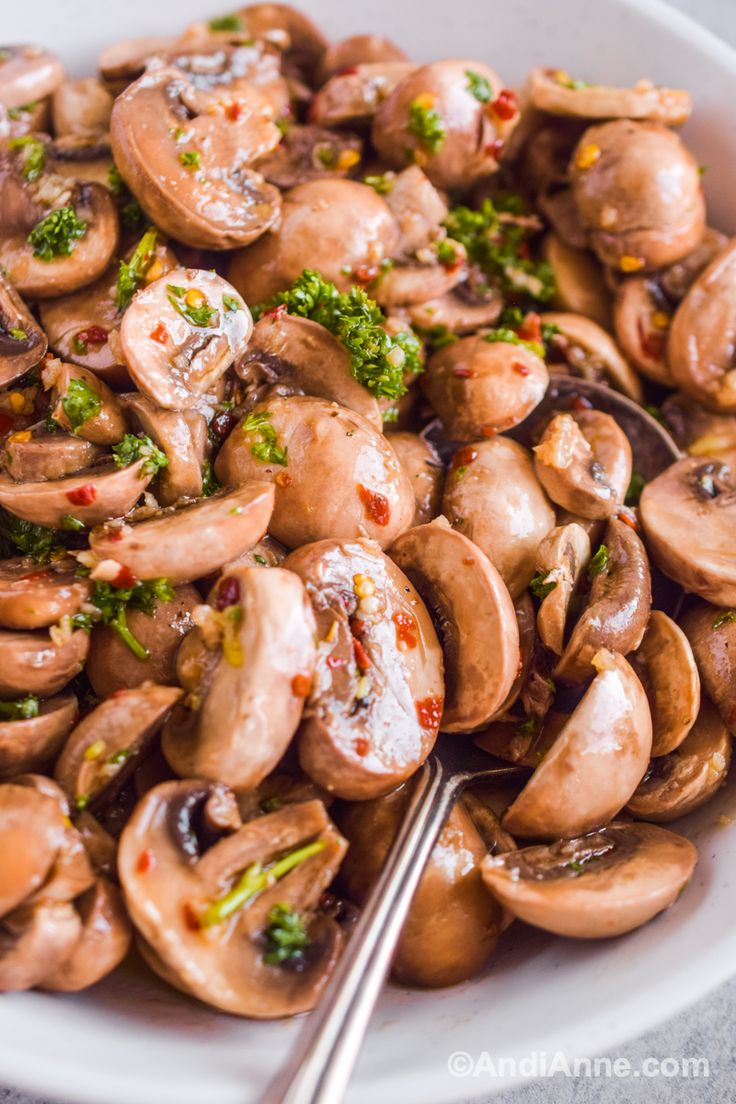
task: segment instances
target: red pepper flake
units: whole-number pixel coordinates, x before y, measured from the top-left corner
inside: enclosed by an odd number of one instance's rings
[[[370,747],[369,741],[363,737],[359,737],[354,740],[354,750],[358,756],[363,757],[368,754]]]
[[[662,360],[666,351],[667,338],[665,333],[659,332],[647,332],[643,320],[639,319],[637,326],[641,347],[644,354],[654,360]]]
[[[481,435],[487,438],[494,437],[497,432],[496,428],[489,426],[485,426],[481,428]]]
[[[570,400],[570,409],[579,412],[594,408],[592,402],[587,397],[576,395]]]
[[[455,367],[453,371],[454,376],[458,378],[475,378],[476,374],[472,369],[468,368],[460,367]]]
[[[468,566],[472,566],[476,563],[475,562],[474,558],[463,558],[462,561],[463,565]]]
[[[168,343],[170,336],[167,329],[164,324],[160,322],[149,335],[149,338],[163,345]]]
[[[367,652],[360,640],[354,637],[353,640],[353,651],[356,664],[362,673],[369,669],[372,664]]]
[[[635,517],[627,511],[622,511],[617,514],[617,518],[636,532],[640,531]]]
[[[200,931],[200,924],[199,919],[191,905],[185,902],[182,906],[181,912],[184,924],[187,929],[191,931]]]
[[[357,74],[358,70],[356,66],[348,66],[339,70],[335,75],[338,76],[348,76]]]
[[[114,586],[127,589],[131,588],[136,585],[137,579],[127,566],[123,565],[120,569],[114,580]]]
[[[495,160],[500,161],[504,148],[504,142],[500,139],[495,139],[486,145],[485,150],[486,154],[494,158]]]
[[[123,532],[121,528],[113,528],[106,534],[109,541],[117,543],[123,539]]]
[[[20,577],[19,581],[22,581],[47,577],[51,577],[54,573],[51,568],[45,567],[27,573],[21,576]]]
[[[125,688],[121,688],[112,692],[108,695],[106,700],[112,699],[116,699],[127,695],[129,689]]]
[[[536,312],[530,310],[525,316],[517,331],[518,336],[523,340],[542,343],[541,316]]]
[[[439,727],[443,709],[443,698],[435,696],[415,702],[415,707],[420,724],[424,728],[435,730]]]
[[[240,599],[240,586],[237,578],[230,576],[222,580],[218,589],[215,602],[215,608],[221,610],[237,604]]]
[[[381,272],[380,266],[374,264],[372,265],[361,265],[355,268],[353,272],[356,281],[361,284],[368,284],[377,279]]]
[[[490,105],[491,109],[496,116],[503,121],[507,121],[511,119],[516,115],[518,110],[515,93],[509,89],[502,89],[498,96]]]
[[[308,696],[311,686],[311,680],[309,676],[304,674],[298,674],[292,678],[291,685],[292,692],[296,697],[305,698]]]
[[[347,660],[338,656],[330,655],[326,660],[328,668],[332,670],[343,668],[347,666]]]
[[[3,435],[7,433],[12,429],[14,422],[12,417],[6,411],[0,411],[0,435]]]
[[[530,368],[526,365],[519,361],[512,362],[512,369],[522,376],[529,376],[530,372]]]
[[[417,647],[418,642],[416,621],[413,615],[407,612],[397,611],[393,616],[392,620],[396,626],[397,641],[400,647],[406,650],[410,650]]]
[[[528,260],[531,258],[531,250],[530,245],[528,241],[522,241],[519,245],[518,250],[518,254],[521,259]]]
[[[287,313],[287,309],[286,304],[279,304],[264,312],[262,317],[266,318],[266,317],[278,319]]]
[[[349,625],[352,635],[360,640],[364,636],[366,627],[363,619],[358,617],[349,619]],[[350,595],[353,602],[355,601],[354,595]]]
[[[143,874],[150,872],[155,866],[155,857],[150,849],[145,849],[140,855],[136,864],[136,869],[138,873]]]
[[[362,484],[358,484],[357,487],[359,496],[364,506],[366,516],[378,525],[384,527],[390,522],[390,509],[389,502],[386,496],[378,492],[372,490]]]
[[[466,467],[477,459],[478,455],[477,450],[470,445],[466,445],[457,450],[453,457],[451,464],[451,469],[455,470],[460,467]]]
[[[88,483],[66,493],[66,497],[70,503],[76,506],[87,506],[93,503],[96,498],[96,489],[93,483]]]
[[[225,115],[228,120],[232,122],[238,122],[244,113],[244,105],[240,100],[235,100],[228,104],[225,110]]]
[[[291,486],[293,482],[293,477],[287,472],[281,469],[275,477],[276,484],[282,487],[286,487]]]
[[[75,341],[80,343],[101,345],[106,343],[108,339],[108,331],[98,325],[93,325],[79,332],[75,337]]]

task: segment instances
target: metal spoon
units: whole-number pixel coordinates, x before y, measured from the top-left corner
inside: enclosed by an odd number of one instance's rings
[[[440,735],[432,754],[419,773],[413,797],[382,872],[369,897],[345,951],[319,1003],[305,1025],[289,1059],[263,1096],[261,1104],[341,1104],[367,1027],[391,961],[415,891],[439,833],[462,790],[472,784],[523,774],[524,769],[499,763],[475,747],[469,737]],[[632,445],[635,468],[648,482],[682,455],[667,432],[652,416],[627,398],[601,385],[567,376],[554,376],[544,400],[528,419],[509,434],[528,446],[554,410],[568,409],[577,397],[589,400],[594,407],[612,415],[625,432]]]

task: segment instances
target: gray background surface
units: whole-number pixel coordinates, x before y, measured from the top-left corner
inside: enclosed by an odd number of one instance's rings
[[[618,1049],[611,1057],[626,1057],[634,1070],[648,1057],[707,1058],[711,1074],[706,1078],[661,1077],[653,1078],[569,1078],[561,1075],[531,1083],[493,1097],[493,1104],[595,1104],[674,1104],[723,1104],[736,1100],[736,1055],[733,1044],[736,1021],[736,977],[708,997],[656,1030]],[[736,0],[670,0],[674,4],[736,46]],[[51,1104],[8,1089],[0,1089],[0,1104]],[[482,1078],[468,1080],[468,1091],[477,1104],[483,1093]]]

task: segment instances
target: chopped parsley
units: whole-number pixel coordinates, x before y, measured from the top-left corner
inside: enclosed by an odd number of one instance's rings
[[[85,527],[84,523],[80,520],[69,514],[63,514],[61,521],[61,526],[63,530],[76,532],[83,531]]]
[[[100,413],[102,406],[102,401],[99,395],[84,379],[72,377],[69,381],[66,391],[61,400],[61,406],[69,422],[73,432]]]
[[[625,504],[629,506],[634,506],[638,504],[643,490],[646,484],[644,477],[639,472],[633,472],[625,498]]]
[[[153,580],[138,581],[130,588],[121,588],[104,581],[95,581],[89,601],[96,609],[96,614],[92,614],[92,620],[108,625],[114,629],[138,659],[146,661],[149,657],[149,652],[136,638],[127,626],[127,609],[138,610],[149,616],[153,615],[157,601],[168,602],[174,598],[174,591],[168,579],[161,578]]]
[[[539,728],[539,719],[533,714],[528,714],[515,728],[515,734],[519,736],[535,736]]]
[[[529,314],[517,306],[506,306],[502,312],[499,321],[500,328],[512,329],[520,336],[528,324]],[[557,325],[537,319],[536,323],[546,355],[548,351],[553,337],[561,332]]]
[[[143,213],[140,206],[130,193],[117,166],[112,165],[108,172],[108,187],[116,201],[122,223],[129,229],[134,229],[143,222]]]
[[[158,235],[158,231],[154,228],[150,228],[143,235],[136,246],[129,262],[121,261],[119,266],[115,299],[115,303],[119,310],[125,310],[132,300],[154,259]]]
[[[726,609],[720,611],[713,623],[713,628],[716,629],[727,623],[736,622],[736,611],[732,609]]]
[[[601,544],[589,563],[588,570],[588,576],[592,578],[602,573],[607,569],[609,558],[609,552],[606,544]]]
[[[277,432],[270,421],[273,414],[269,411],[253,411],[246,416],[242,424],[242,432],[248,436],[253,435],[254,439],[250,446],[250,452],[259,462],[288,466],[288,449],[279,447]]]
[[[8,149],[22,149],[22,165],[21,170],[25,178],[30,182],[35,181],[41,174],[45,166],[46,157],[44,144],[38,139],[30,135],[11,139],[8,145]]]
[[[188,290],[176,285],[166,284],[169,302],[179,314],[185,318],[193,325],[199,327],[206,327],[212,324],[213,317],[217,317],[218,311],[211,306],[203,294],[194,288]]]
[[[215,476],[212,464],[209,459],[205,459],[202,465],[202,489],[201,493],[202,497],[210,497],[222,488]]]
[[[179,156],[179,160],[183,167],[189,170],[198,170],[201,166],[201,153],[197,150],[188,150],[180,153]]]
[[[542,343],[523,339],[513,330],[502,327],[490,331],[484,334],[483,340],[489,343],[506,343],[524,347],[528,349],[540,357],[544,357],[545,350]]]
[[[24,697],[9,701],[0,701],[0,720],[6,721],[10,721],[31,719],[38,716],[40,708],[39,703],[39,699],[35,695],[29,694]]]
[[[236,32],[242,30],[242,21],[240,17],[237,13],[230,13],[222,16],[213,18],[209,20],[208,25],[209,29],[214,32]]]
[[[419,97],[410,103],[408,127],[409,132],[419,138],[425,149],[432,154],[438,153],[444,142],[446,134],[442,120],[437,110],[421,97]]]
[[[160,469],[168,466],[169,461],[165,453],[156,446],[150,437],[144,434],[137,435],[126,433],[122,441],[111,448],[115,464],[119,468],[127,467],[139,460],[144,459],[142,471],[154,477]]]
[[[245,905],[249,901],[270,887],[303,862],[324,849],[326,841],[318,839],[311,843],[287,853],[277,860],[263,864],[257,862],[249,865],[230,890],[210,904],[200,917],[200,927],[206,928],[222,923]]]
[[[539,574],[530,581],[529,588],[533,596],[541,600],[547,597],[557,586],[557,581],[545,582],[547,576]]]
[[[472,70],[469,69],[464,71],[467,79],[467,89],[480,103],[485,104],[490,102],[493,97],[493,92],[489,82],[485,77]]]
[[[78,217],[73,206],[65,206],[49,213],[34,226],[27,238],[28,243],[33,246],[33,255],[44,261],[49,262],[61,256],[70,256],[75,246],[75,242],[85,235],[87,227],[86,222]]]
[[[460,339],[445,324],[438,324],[428,327],[424,327],[414,324],[413,328],[416,332],[425,342],[431,352],[444,348],[457,342]]]
[[[458,262],[458,253],[454,242],[450,239],[442,239],[436,243],[436,248],[437,258],[440,264],[450,267],[455,266]]]
[[[294,965],[303,961],[305,951],[309,945],[309,941],[302,916],[290,906],[283,904],[277,904],[269,911],[264,936],[267,948],[262,958],[266,964],[277,966],[289,962]]]
[[[113,164],[108,171],[107,184],[108,188],[115,198],[119,198],[124,194],[127,189],[122,176],[117,166]]]
[[[242,309],[240,302],[234,297],[226,293],[222,297],[223,308],[228,312],[236,312]]]
[[[19,327],[11,327],[8,331],[8,335],[12,340],[21,342],[28,340],[28,335],[26,331]]]
[[[387,195],[393,190],[395,183],[395,175],[392,171],[379,175],[368,175],[363,178],[363,183],[371,187],[380,195]]]
[[[18,517],[6,511],[0,511],[0,536],[12,545],[15,552],[28,557],[41,564],[47,563],[63,554],[65,549],[58,539],[58,534],[53,530],[39,526]]]

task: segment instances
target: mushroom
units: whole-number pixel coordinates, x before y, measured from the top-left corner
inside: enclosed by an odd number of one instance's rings
[[[242,32],[250,37],[276,43],[283,43],[285,62],[287,67],[309,81],[314,79],[328,45],[327,39],[315,24],[307,15],[288,4],[276,3],[256,3],[240,7],[235,15],[241,23]]]
[[[97,65],[100,77],[105,87],[115,96],[124,91],[127,86],[142,75],[150,58],[159,55],[164,55],[174,46],[175,40],[169,36],[145,36],[137,38],[123,40],[105,48],[98,58]]]
[[[468,282],[458,284],[449,294],[418,305],[409,305],[407,309],[412,323],[418,333],[431,337],[435,335],[451,341],[452,336],[473,333],[479,329],[491,326],[498,320],[502,307],[502,299],[496,292],[483,296],[473,293]]]
[[[536,551],[540,541],[555,525],[555,514],[536,476],[530,453],[515,441],[500,436],[462,447],[455,453],[445,484],[442,511],[454,527],[475,543],[487,556],[500,573],[513,599],[517,598],[533,578]]]
[[[724,722],[731,733],[736,734],[736,611],[718,608],[699,601],[692,606],[682,618],[680,623],[692,649],[704,690],[715,704]]]
[[[681,259],[658,272],[655,279],[663,294],[673,305],[682,301],[696,280],[705,269],[729,244],[729,238],[724,233],[707,226],[702,237],[694,249]]]
[[[640,517],[651,555],[659,567],[682,587],[717,605],[728,606],[736,604],[736,564],[733,553],[733,534],[736,521],[736,484],[729,466],[718,461],[697,457],[690,457],[676,462],[645,486],[640,499]]]
[[[651,576],[646,551],[635,530],[617,517],[608,520],[603,543],[591,561],[588,571],[592,584],[586,608],[574,627],[555,671],[555,677],[567,682],[582,682],[591,676],[590,665],[600,648],[606,648],[624,655],[639,648],[649,620],[651,605]]]
[[[697,162],[673,131],[660,123],[618,119],[587,128],[571,156],[570,171],[574,199],[592,247],[603,262],[625,273],[661,268],[679,260],[697,245],[705,230],[705,207]]]
[[[617,339],[623,351],[640,372],[652,381],[671,387],[675,384],[668,364],[667,349],[672,317],[672,306],[654,281],[647,277],[634,277],[621,282],[616,294],[614,312],[614,322]]]
[[[176,679],[176,655],[182,639],[194,626],[192,615],[194,608],[202,602],[198,592],[191,584],[175,587],[173,598],[168,602],[157,601],[151,616],[142,610],[127,608],[126,613],[126,624],[131,633],[148,654],[146,659],[139,659],[112,627],[99,623],[92,628],[89,656],[84,671],[96,695],[102,699],[118,691],[139,686],[147,680],[163,685],[174,683]]]
[[[547,425],[534,451],[534,463],[537,477],[552,501],[574,514],[593,519],[610,517],[618,512],[623,504],[632,476],[632,451],[628,438],[612,416],[601,411],[592,409],[555,414]]]
[[[64,69],[58,57],[38,46],[23,44],[3,47],[3,59],[0,68],[0,102],[8,109],[22,108],[36,101],[42,100],[52,94],[64,78]]]
[[[268,567],[281,566],[288,553],[285,547],[268,535],[251,548],[224,566],[222,570],[229,570],[235,566],[260,567]]]
[[[560,657],[563,652],[568,613],[583,572],[588,566],[591,554],[591,543],[588,534],[579,524],[572,522],[555,528],[540,541],[536,554],[536,565],[540,603],[537,615],[537,626],[542,643]]]
[[[534,608],[528,591],[524,590],[514,601],[514,611],[518,628],[520,651],[520,663],[515,678],[508,696],[494,715],[493,721],[499,720],[506,715],[519,698],[522,690],[527,682],[531,665],[537,646],[537,634]]]
[[[540,316],[542,325],[553,327],[558,331],[550,339],[550,356],[553,370],[561,370],[594,382],[605,382],[635,401],[643,403],[643,393],[641,384],[635,372],[624,358],[609,334],[590,318],[564,312],[545,312]]]
[[[464,246],[449,239],[439,239],[426,249],[420,250],[416,259],[394,265],[378,275],[371,285],[371,294],[379,304],[387,310],[391,311],[439,298],[453,290],[464,279],[466,255]],[[447,258],[440,261],[438,250],[442,246],[448,251]]]
[[[431,181],[440,187],[465,189],[497,169],[502,148],[518,120],[518,111],[513,93],[503,87],[501,79],[491,68],[480,62],[464,60],[445,60],[423,66],[407,75],[379,107],[373,122],[372,140],[380,156],[395,168],[404,168],[408,158],[422,167]]]
[[[391,557],[407,575],[431,613],[443,647],[445,678],[445,698],[440,730],[450,732],[464,732],[488,723],[508,698],[520,665],[519,634],[513,603],[499,573],[481,550],[442,518],[431,524],[414,527],[398,539],[391,549]]]
[[[60,479],[18,483],[5,473],[0,473],[0,504],[18,517],[43,527],[55,529],[78,528],[74,523],[90,526],[98,524],[111,517],[119,517],[129,512],[136,504],[153,476],[144,457],[121,469],[115,464],[106,464],[69,475]]]
[[[408,258],[443,238],[442,225],[448,214],[448,206],[441,194],[430,182],[419,166],[414,164],[400,172],[386,174],[381,178],[387,204],[397,222],[400,235],[397,250],[400,255]],[[452,243],[459,248],[459,243]]]
[[[703,698],[698,716],[688,734],[676,749],[660,758],[653,759],[650,768],[626,807],[633,816],[660,823],[670,821],[688,815],[706,803],[725,782],[731,759],[731,740],[728,730],[713,705],[707,698]]]
[[[76,721],[78,713],[77,699],[72,692],[66,692],[37,704],[38,712],[25,718],[22,714],[15,719],[6,719],[0,715],[0,779],[8,779],[25,772],[48,769],[58,754],[68,733]],[[0,703],[1,712],[5,703]]]
[[[11,435],[4,443],[4,464],[12,479],[20,483],[36,483],[47,480],[57,480],[91,467],[103,454],[102,448],[73,435],[45,431],[45,426],[42,422],[31,430]]]
[[[733,366],[733,336],[736,331],[736,241],[732,241],[710,263],[692,285],[676,312],[671,326],[668,347],[668,362],[674,383],[693,399],[717,413],[736,413],[736,370]]]
[[[54,775],[75,809],[80,811],[89,807],[93,813],[113,800],[127,778],[144,755],[172,709],[184,692],[179,688],[146,682],[135,688],[117,691],[87,713],[71,733],[55,766]]]
[[[488,887],[506,909],[527,923],[567,937],[593,939],[620,935],[642,925],[675,901],[688,883],[697,860],[697,851],[689,840],[662,827],[640,823],[615,823],[590,835],[545,845],[537,845],[490,857],[483,863],[483,877]]]
[[[5,388],[24,375],[44,358],[48,345],[46,335],[38,324],[30,311],[6,276],[0,271],[0,387]]]
[[[448,436],[453,440],[468,441],[509,429],[523,421],[541,401],[547,389],[549,378],[544,361],[537,352],[525,345],[495,340],[495,333],[465,337],[440,349],[430,358],[421,382],[422,388],[442,422]]]
[[[247,306],[231,285],[214,273],[203,270],[182,268],[172,270],[137,293],[123,317],[120,329],[120,342],[126,365],[137,387],[157,405],[170,410],[185,409],[194,405],[224,374],[234,361],[243,354],[252,331],[252,319]]]
[[[89,650],[89,634],[81,628],[72,632],[68,637],[60,636],[55,640],[47,633],[0,630],[0,697],[13,698],[23,695],[31,694],[46,698],[57,694],[81,671]]]
[[[643,686],[649,700],[653,723],[653,739],[652,756],[666,756],[682,744],[696,721],[700,705],[700,680],[693,651],[684,632],[661,610],[652,610],[646,630],[639,648],[629,659]]]
[[[652,742],[652,722],[646,694],[630,664],[620,655],[603,648],[590,660],[596,675],[577,707],[566,721],[534,773],[503,816],[503,827],[515,836],[552,840],[581,835],[608,823],[628,802],[645,773],[650,758]]]
[[[305,699],[309,693],[315,661],[314,622],[311,607],[300,578],[277,567],[266,571],[249,567],[234,567],[222,575],[210,597],[211,606],[194,611],[198,627],[179,654],[179,678],[188,690],[188,698],[171,716],[163,733],[162,748],[169,765],[182,777],[197,777],[223,782],[237,791],[248,791],[257,786],[282,758],[301,720]]]
[[[386,201],[367,185],[352,180],[322,179],[298,185],[284,196],[279,226],[248,249],[234,253],[230,262],[228,277],[248,303],[255,304],[264,302],[293,283],[305,268],[315,270],[343,292],[355,282],[356,274],[379,274],[381,262],[395,255],[398,239],[398,228]]]
[[[276,149],[258,163],[258,169],[268,181],[283,190],[291,189],[308,181],[346,176],[359,164],[362,156],[363,140],[351,132],[335,132],[321,126],[290,124]]]
[[[687,454],[698,457],[707,457],[721,461],[732,467],[736,464],[736,414],[717,414],[706,410],[681,391],[669,395],[661,406],[661,415],[676,444]]]
[[[174,68],[185,75],[195,89],[227,93],[228,103],[235,101],[239,106],[230,112],[237,117],[242,113],[242,99],[247,103],[252,88],[263,95],[270,106],[272,118],[281,118],[290,115],[290,100],[288,84],[281,73],[281,59],[277,49],[268,41],[253,39],[243,41],[239,35],[236,43],[213,43],[213,36],[209,33],[201,48],[185,34],[179,41],[176,48],[159,57],[150,59],[147,67],[149,71],[164,65]]]
[[[280,542],[291,548],[324,538],[351,539],[366,535],[386,548],[411,524],[415,502],[410,482],[386,438],[358,414],[319,398],[291,396],[258,404],[232,431],[219,453],[215,465],[216,477],[225,484],[247,483],[255,479],[266,480],[275,484],[274,510],[268,530]]]
[[[168,463],[158,474],[155,495],[162,506],[172,505],[183,498],[195,498],[202,495],[203,481],[202,469],[207,437],[207,426],[204,416],[196,410],[174,411],[162,409],[138,392],[120,396],[120,404],[127,419],[138,427],[164,452]]]
[[[63,180],[95,183],[103,186],[109,191],[113,191],[110,181],[113,168],[112,152],[107,134],[100,138],[91,138],[82,136],[66,135],[54,139],[46,148],[48,170]],[[120,203],[124,224],[129,213]]]
[[[75,992],[93,985],[115,969],[126,956],[131,942],[131,926],[126,913],[120,891],[107,877],[97,877],[93,886],[73,903],[81,923],[81,929],[76,943],[56,968],[45,972],[40,984],[42,988],[54,991]]]
[[[227,836],[207,828],[207,812],[232,795],[222,786],[197,780],[162,783],[140,800],[120,839],[118,866],[126,904],[133,923],[145,941],[144,953],[149,964],[171,984],[223,1011],[258,1018],[272,1018],[304,1012],[314,1006],[332,970],[344,940],[335,919],[318,911],[319,899],[334,878],[346,847],[318,800],[292,805],[249,821]],[[275,954],[273,931],[283,910],[299,913],[296,921],[305,934],[300,953],[289,957]]]
[[[244,398],[249,405],[254,405],[271,395],[305,394],[334,402],[361,415],[379,432],[382,428],[382,418],[377,399],[352,375],[350,354],[342,343],[319,323],[277,309],[266,313],[256,324],[247,349],[234,368],[244,384]]]
[[[0,562],[0,627],[9,629],[28,630],[47,627],[57,623],[64,617],[78,613],[89,594],[90,588],[89,581],[76,575],[76,562],[69,558],[57,559],[41,566],[29,557],[18,557]]]
[[[124,567],[137,579],[166,578],[174,584],[189,582],[206,576],[254,545],[265,533],[273,507],[273,489],[268,483],[260,481],[214,495],[176,509],[168,508],[140,521],[117,519],[90,532],[91,566],[109,561]]]
[[[431,521],[439,515],[444,479],[444,468],[437,452],[432,444],[424,437],[414,433],[401,431],[391,433],[389,441],[412,485],[414,493],[415,507],[413,525],[423,525]]]
[[[416,64],[403,60],[389,59],[375,62],[369,61],[350,66],[332,75],[314,96],[310,104],[309,115],[310,121],[325,126],[338,126],[346,123],[363,124],[372,120],[381,105],[393,92],[402,81],[417,69]]]
[[[690,94],[684,90],[675,90],[656,85],[644,78],[628,89],[573,80],[564,70],[536,67],[531,70],[527,83],[527,92],[532,106],[551,115],[577,118],[605,120],[609,119],[640,120],[675,126],[684,124],[691,114],[692,102]]]
[[[304,771],[328,792],[352,801],[383,795],[407,779],[425,761],[435,741],[443,707],[443,654],[429,615],[421,599],[407,577],[373,542],[325,540],[302,547],[288,557],[283,566],[301,577],[314,608],[318,642],[316,671],[298,737],[299,760]]]
[[[49,880],[67,831],[63,812],[56,800],[31,786],[20,783],[5,783],[0,786],[0,838],[2,842],[0,849],[0,917],[17,908]]]
[[[408,60],[405,52],[389,38],[376,34],[355,34],[342,39],[328,46],[322,55],[316,76],[317,83],[321,85],[341,70],[355,68],[357,65]]]
[[[611,297],[601,266],[588,251],[572,247],[553,231],[549,231],[542,242],[542,256],[552,267],[555,291],[553,303],[557,311],[584,316],[604,329],[610,328],[611,316]]]
[[[494,948],[502,928],[502,913],[494,897],[485,889],[480,869],[488,848],[462,801],[453,808],[433,848],[414,896],[391,967],[398,984],[434,988],[458,984],[476,975],[482,970]],[[362,905],[384,867],[390,848],[407,811],[414,787],[411,781],[386,796],[352,804],[339,814],[339,823],[349,842],[349,849],[341,869],[341,878],[351,899]]]
[[[45,977],[58,969],[73,950],[80,936],[81,922],[72,904],[66,901],[46,901],[30,906],[24,906],[0,919],[0,991],[19,991],[42,985]]]
[[[42,375],[45,390],[50,391],[49,399],[51,416],[58,425],[93,444],[110,445],[120,442],[125,435],[127,428],[125,417],[118,399],[105,382],[87,369],[54,359],[46,361]]]
[[[106,136],[109,130],[110,118],[114,98],[97,77],[86,77],[79,79],[66,79],[54,91],[52,98],[52,110],[54,131],[56,135],[97,140]]]

